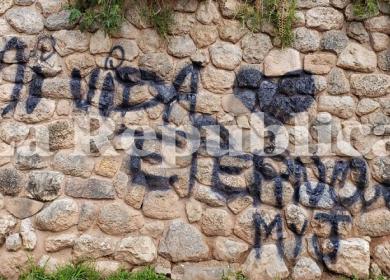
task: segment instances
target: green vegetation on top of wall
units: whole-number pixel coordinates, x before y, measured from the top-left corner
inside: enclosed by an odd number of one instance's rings
[[[378,5],[378,1],[376,0],[353,0],[352,4],[353,4],[353,14],[359,17],[368,17],[373,16],[377,14],[379,10]]]

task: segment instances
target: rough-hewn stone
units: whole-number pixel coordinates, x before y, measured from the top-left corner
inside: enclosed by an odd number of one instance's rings
[[[261,63],[272,48],[272,44],[269,36],[261,33],[256,34],[249,34],[245,35],[241,42],[242,51],[244,60],[249,63]]]
[[[355,95],[373,98],[374,97],[378,97],[383,96],[390,93],[390,76],[385,74],[352,74],[350,78],[351,78],[351,87]]]
[[[341,53],[339,57],[336,65],[342,68],[363,72],[373,72],[377,64],[377,59],[376,55],[373,51],[369,50],[361,45],[356,43],[350,43]]]
[[[270,76],[280,76],[285,74],[289,72],[297,71],[302,69],[302,64],[299,56],[299,52],[291,48],[287,48],[282,50],[276,49],[272,50],[267,56],[264,61],[264,71],[265,75]]]
[[[36,34],[42,31],[44,27],[43,19],[41,15],[35,8],[29,7],[15,7],[9,10],[8,10],[6,14],[6,18],[9,24],[19,32],[23,33],[32,34]]]
[[[24,219],[32,216],[39,212],[43,207],[43,203],[26,198],[21,197],[17,197],[17,198],[8,199],[5,204],[5,207],[11,214],[19,219]]]
[[[128,262],[132,264],[140,265],[150,263],[154,261],[157,257],[157,251],[153,239],[147,236],[138,236],[134,237],[130,236],[121,240],[118,244],[114,255],[115,259],[119,260],[123,260]]]
[[[306,23],[308,27],[317,28],[321,30],[326,30],[339,29],[342,27],[344,19],[343,14],[337,10],[330,7],[315,7],[306,12]]]
[[[65,180],[65,176],[60,172],[48,171],[34,171],[30,173],[27,189],[28,195],[31,198],[36,199],[42,201],[50,201],[56,199],[60,194],[62,188],[63,188]]]

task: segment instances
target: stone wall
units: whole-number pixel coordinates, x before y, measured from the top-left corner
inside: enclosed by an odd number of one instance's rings
[[[355,18],[348,0],[299,0],[292,48],[281,49],[272,26],[264,25],[261,33],[251,33],[233,18],[239,3],[234,0],[206,1],[178,0],[174,12],[175,23],[167,40],[163,40],[132,10],[126,11],[126,20],[119,32],[110,37],[101,31],[82,33],[68,21],[67,0],[0,0],[0,106],[2,114],[0,125],[0,275],[14,280],[29,255],[49,269],[69,261],[81,258],[94,258],[99,269],[111,270],[121,266],[132,268],[151,264],[174,279],[219,279],[224,272],[241,270],[251,279],[325,279],[333,274],[367,278],[369,273],[390,275],[390,76],[390,5],[381,2],[379,15],[369,18]],[[186,155],[174,154],[189,147],[194,130],[202,136],[200,148]],[[237,153],[223,154],[217,152],[228,149]],[[271,125],[278,127],[272,131],[262,129]],[[211,126],[219,126],[219,132],[213,133]]]

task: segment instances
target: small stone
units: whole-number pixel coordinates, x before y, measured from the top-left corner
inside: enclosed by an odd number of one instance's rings
[[[390,76],[383,74],[352,74],[350,79],[351,81],[351,87],[354,91],[353,92],[356,96],[371,97],[370,98],[383,96],[390,93]]]
[[[20,234],[21,236],[24,249],[32,251],[33,250],[34,250],[37,244],[37,236],[34,229],[32,224],[32,220],[28,218],[21,221],[20,228]]]
[[[224,43],[220,42],[222,43],[217,43],[210,47],[209,51],[210,53],[210,57],[213,64],[218,68],[220,68],[228,70],[233,70],[240,64],[242,57],[241,49],[238,47],[230,43]]]
[[[24,177],[22,173],[18,171],[13,168],[2,168],[4,169],[0,169],[0,192],[4,195],[16,196],[23,188],[24,186]]]
[[[299,52],[295,50],[290,48],[285,49],[281,50],[276,49],[271,51],[270,52],[265,59],[264,62],[265,76],[281,76],[287,73],[300,70],[302,69],[302,64],[299,56]]]
[[[350,22],[347,28],[347,34],[352,38],[360,42],[361,43],[368,43],[369,41],[369,35],[364,26],[361,22]]]
[[[304,69],[309,72],[315,74],[327,74],[335,66],[337,58],[334,54],[326,53],[318,53],[314,54],[309,54],[305,56],[304,61]]]
[[[185,223],[179,220],[173,220],[170,224],[160,242],[158,250],[158,254],[174,262],[189,261],[199,261],[207,258],[209,254],[209,249],[201,234],[196,227]]]
[[[164,53],[149,53],[144,55],[139,58],[139,65],[140,69],[148,71],[157,74],[159,79],[168,80],[169,80],[170,77],[173,71],[173,65],[172,60],[170,56]]]
[[[367,235],[372,237],[376,237],[383,236],[390,234],[390,211],[386,209],[377,209],[362,214],[354,220],[356,227],[360,235]]]
[[[387,274],[390,274],[390,260],[388,256],[390,255],[390,241],[386,241],[377,245],[376,245],[373,251],[373,257],[380,269]]]
[[[47,207],[40,212],[35,216],[35,223],[38,229],[48,231],[58,232],[59,231],[63,231],[77,224],[78,221],[79,211],[77,203],[73,200],[68,198],[62,198],[64,199],[59,199],[53,202]]]
[[[135,41],[133,40],[122,39],[118,39],[113,42],[114,47],[119,46],[123,51],[123,53],[118,51],[113,52],[113,57],[119,59],[123,59],[128,61],[132,61],[140,54],[139,49]]]
[[[307,213],[304,208],[301,207],[293,204],[289,204],[286,208],[285,210],[285,214],[287,225],[291,230],[297,234],[302,235],[305,231],[307,229],[308,223],[308,217]]]
[[[108,260],[98,260],[100,261],[96,261],[94,266],[96,270],[104,276],[106,277],[117,272],[121,269],[121,263],[119,262]]]
[[[332,226],[328,220],[324,220],[323,217],[325,215],[331,216],[332,215],[338,215],[344,218],[342,221],[338,221],[338,234],[342,237],[348,236],[351,231],[352,227],[351,223],[352,219],[348,211],[338,211],[331,214],[322,210],[319,211],[315,210],[313,214],[313,218],[311,221],[311,226],[315,234],[320,237],[329,237],[333,234],[332,230],[333,230]]]
[[[63,174],[59,172],[49,171],[34,171],[30,173],[29,180],[27,187],[28,196],[31,198],[42,201],[52,201],[58,197],[63,187],[65,178]]]
[[[308,257],[301,257],[297,262],[294,267],[291,275],[293,280],[313,280],[320,279],[322,274],[322,272],[320,268],[314,260]]]
[[[226,201],[225,197],[212,189],[211,187],[202,185],[201,184],[197,184],[194,188],[193,197],[197,200],[204,203],[208,204],[209,206],[216,207],[225,205]]]
[[[98,30],[91,36],[89,48],[91,54],[107,53],[111,50],[112,46],[112,43],[110,37],[104,31],[100,30]]]
[[[383,51],[379,53],[378,54],[378,67],[382,70],[388,72],[386,71],[390,71],[390,48],[387,48],[389,49]]]
[[[327,78],[328,88],[328,93],[334,95],[338,95],[342,94],[347,93],[350,91],[350,86],[349,81],[346,76],[343,70],[339,68],[333,68],[330,72]]]
[[[169,33],[173,35],[181,35],[188,34],[192,29],[196,22],[197,22],[195,17],[194,14],[182,13],[174,13],[173,16],[173,23],[170,28]]]
[[[217,209],[209,208],[202,214],[201,225],[202,231],[208,236],[228,236],[231,234],[233,226],[233,221],[229,215],[226,211],[222,209]]]
[[[198,1],[196,0],[177,0],[179,1],[175,1],[175,5],[174,10],[177,11],[191,13],[195,12],[198,6]]]
[[[210,65],[209,64],[201,73],[201,77],[203,86],[208,90],[215,93],[224,93],[231,92],[234,82],[235,78],[235,74],[233,72],[224,70],[222,69],[218,69]]]
[[[261,202],[268,205],[277,206],[283,206],[287,204],[291,201],[293,197],[294,189],[290,183],[285,181],[281,182],[280,186],[278,186],[275,182],[271,181],[267,181],[269,182],[264,182],[264,188],[262,188],[261,197]],[[275,194],[276,189],[280,190],[280,197],[276,197]]]
[[[369,244],[366,240],[357,238],[352,238],[348,239],[339,241],[337,252],[337,257],[335,260],[331,259],[327,256],[324,257],[324,261],[327,268],[332,271],[341,274],[352,277],[367,278],[369,274],[370,258],[370,251]]]
[[[381,51],[386,50],[386,49],[390,44],[390,38],[388,35],[381,33],[376,32],[372,32],[370,33],[371,37],[372,46],[375,51]]]
[[[372,72],[375,70],[377,63],[377,59],[376,54],[372,51],[367,49],[361,45],[356,43],[350,43],[341,53],[339,57],[336,65],[342,68],[363,72]]]
[[[207,50],[197,50],[196,53],[191,56],[191,61],[195,63],[204,67],[208,64],[210,59],[209,60],[209,55]]]
[[[320,46],[320,34],[317,30],[308,29],[304,27],[299,27],[299,28],[293,30],[294,38],[293,47],[299,51],[302,52],[310,52],[318,50]]]
[[[350,0],[330,0],[330,4],[336,8],[342,9],[346,7],[348,5],[349,1]]]
[[[74,146],[75,131],[74,130],[73,123],[70,121],[61,120],[54,122],[50,123],[47,127],[47,131],[44,131],[45,135],[49,137],[49,147],[50,151],[55,151],[57,150],[70,148]],[[48,132],[48,135],[45,133]]]
[[[76,238],[77,240],[77,235],[75,234],[69,233],[71,234],[63,234],[55,236],[49,236],[45,241],[45,248],[46,252],[56,252],[62,250],[66,248],[72,248],[75,243]]]
[[[345,32],[336,30],[333,30],[325,32],[322,38],[321,43],[322,48],[325,50],[331,51],[337,54],[341,53],[347,46],[349,41],[348,37],[346,36]]]
[[[7,66],[2,69],[2,73],[1,76],[3,80],[12,83],[20,84],[21,83],[26,84],[30,82],[31,82],[32,78],[34,72],[30,69],[28,68],[24,69],[24,73],[23,75],[19,75],[18,73],[18,69],[19,65],[17,64],[12,64],[8,66]],[[10,86],[14,87],[14,84],[10,85],[9,83],[8,85],[4,85],[5,87]]]
[[[329,6],[329,0],[298,0],[296,6],[297,4],[297,8],[310,8],[322,6]]]
[[[359,101],[357,108],[357,114],[361,116],[364,115],[368,114],[374,111],[380,107],[380,104],[374,100],[373,100],[369,98],[364,98]]]
[[[283,279],[288,277],[289,273],[288,269],[284,261],[280,256],[277,249],[276,245],[272,244],[267,244],[262,246],[259,257],[256,249],[252,249],[243,265],[243,273],[248,276],[250,280],[273,279]]]
[[[69,175],[86,178],[90,176],[94,167],[94,161],[86,156],[79,154],[72,154],[67,151],[59,151],[54,157],[53,165],[54,169],[58,170],[62,172],[67,175]]]
[[[56,13],[60,11],[68,5],[68,1],[66,0],[37,0],[37,5],[38,7],[42,12],[45,17],[49,16],[51,14]]]
[[[236,43],[249,31],[239,22],[234,20],[225,20],[224,19],[223,24],[218,25],[218,29],[219,35],[222,40],[230,42],[235,44]]]
[[[47,157],[42,157],[39,152],[27,146],[23,146],[19,148],[18,148],[16,152],[15,165],[17,169],[22,170],[38,169],[43,168],[48,166],[48,164]]]
[[[35,108],[33,112],[27,112],[26,104],[23,102],[18,102],[18,103],[15,110],[14,116],[15,120],[27,123],[36,123],[51,119],[54,113],[55,109],[55,101],[44,98],[41,98],[39,102]]]
[[[145,224],[143,228],[141,229],[140,233],[145,235],[150,236],[154,238],[157,238],[161,236],[164,230],[165,225],[163,221],[159,221],[157,220],[155,221],[149,222]]]
[[[381,183],[385,184],[389,184],[390,182],[390,171],[389,173],[390,167],[390,157],[388,156],[377,156],[371,163],[371,168],[374,179]]]
[[[87,230],[88,229],[94,224],[97,219],[98,211],[97,207],[91,202],[83,202],[80,207],[80,214],[78,224],[78,230],[83,231]]]
[[[305,206],[308,207],[313,207],[323,209],[332,209],[335,203],[331,191],[330,186],[324,183],[318,182],[308,182],[301,185],[299,195],[300,193],[300,203]],[[315,192],[315,188],[323,188],[323,191],[321,195],[319,195]],[[312,202],[314,196],[316,202]],[[317,185],[322,184],[322,187]],[[310,188],[312,189],[314,190],[310,190]]]
[[[238,240],[225,237],[218,237],[215,239],[213,256],[218,260],[226,261],[231,262],[239,262],[242,258],[244,254],[248,251],[249,247],[246,243]]]
[[[10,144],[14,142],[18,142],[23,140],[28,136],[29,132],[29,127],[21,123],[16,122],[4,121],[0,124],[0,136],[1,140],[2,140],[8,144]]]
[[[137,38],[137,42],[138,46],[142,51],[144,53],[155,52],[159,51],[160,48],[163,44],[162,40],[156,30],[152,29],[145,29]]]
[[[318,28],[318,29],[323,31],[337,29],[341,29],[343,25],[344,21],[344,17],[342,13],[335,9],[330,7],[317,7],[309,10],[306,14],[306,23],[308,27]]]
[[[321,96],[319,99],[318,106],[318,110],[321,111],[328,112],[341,118],[346,119],[350,118],[355,114],[356,104],[355,100],[352,97],[348,96]]]
[[[220,0],[219,2],[219,6],[223,17],[230,18],[234,18],[236,15],[241,3],[239,1],[235,0]]]
[[[108,256],[113,254],[115,249],[115,244],[111,238],[105,237],[92,236],[87,234],[82,234],[75,242],[73,248],[73,254],[76,259],[97,259],[101,257]]]
[[[69,99],[73,98],[70,84],[69,79],[57,78],[50,78],[44,80],[42,84],[42,96],[49,98],[61,99],[65,98],[69,98]],[[65,62],[68,66],[68,68],[71,72],[74,68],[73,62],[75,62],[79,65],[75,66],[81,71],[84,69],[78,68],[83,65],[76,60],[81,57],[78,53],[73,56],[67,57]],[[84,66],[87,64],[83,64]]]
[[[118,244],[114,256],[116,260],[126,261],[130,263],[130,264],[134,264],[138,265],[147,264],[153,262],[157,257],[157,251],[153,241],[150,237],[146,236],[138,236],[134,237],[130,236],[121,240]]]
[[[88,50],[89,46],[89,39],[87,35],[78,30],[61,30],[53,33],[53,36],[56,41],[55,48],[58,53],[62,56],[66,56],[75,52],[83,52]]]
[[[219,20],[220,16],[218,9],[218,8],[213,1],[205,1],[207,2],[203,2],[199,3],[198,8],[196,12],[196,19],[203,24],[211,24],[212,22],[216,22]]]
[[[139,36],[140,31],[132,24],[126,20],[124,20],[120,27],[118,31],[117,31],[112,34],[112,37],[119,38],[133,39],[137,39]],[[129,9],[129,11],[131,10],[133,9]]]
[[[253,203],[253,199],[251,196],[247,195],[241,196],[243,195],[232,196],[227,202],[227,205],[230,210],[235,214],[237,214],[244,210],[246,208]]]
[[[185,36],[177,36],[170,39],[168,45],[168,53],[175,57],[182,58],[190,56],[196,51],[196,47],[192,39],[187,35],[183,35]]]
[[[270,37],[268,35],[261,33],[255,34],[249,34],[245,35],[241,42],[242,53],[244,61],[251,63],[262,63],[265,58],[273,46],[272,45]]]
[[[129,207],[124,204],[115,202],[115,203],[106,204],[100,211],[98,218],[98,225],[101,230],[106,233],[112,235],[119,235],[131,232],[140,229],[144,225],[144,220],[141,213]]]
[[[63,10],[59,12],[52,14],[45,19],[45,23],[44,24],[47,29],[52,31],[56,31],[64,29],[71,29],[77,24],[75,23],[71,23],[69,19],[71,12],[68,10]]]
[[[39,212],[43,207],[43,203],[26,198],[18,197],[20,198],[12,198],[6,201],[6,204],[5,204],[7,211],[19,219],[24,219],[32,216]]]
[[[167,191],[152,191],[146,194],[143,204],[142,208],[144,215],[151,218],[160,219],[172,219],[180,217],[180,208],[175,206],[180,198],[177,195],[174,191],[169,190]]]
[[[85,77],[89,75],[92,70],[96,67],[95,62],[95,60],[93,56],[85,53],[79,54],[81,53],[75,53],[77,54],[73,54],[66,57],[65,62],[67,69],[71,72],[76,69],[79,70],[80,75],[81,77]],[[71,92],[70,84],[68,80],[66,80],[68,87],[69,85],[69,89]],[[52,92],[48,94],[53,94]]]
[[[127,191],[125,195],[124,196],[124,201],[129,205],[137,209],[140,209],[142,205],[146,191],[146,187],[143,185],[134,183],[128,186],[127,187]]]
[[[2,245],[4,242],[5,241],[5,237],[9,234],[11,230],[13,230],[17,223],[17,220],[12,216],[8,214],[7,214],[4,213],[0,214],[0,244]]]
[[[366,20],[364,24],[368,31],[373,32],[380,32],[388,34],[390,34],[390,21],[389,16],[383,15],[384,16],[373,17]]]
[[[66,195],[77,198],[98,199],[115,199],[115,191],[111,181],[94,178],[85,179],[77,178],[67,178],[65,189]]]
[[[41,15],[35,8],[27,7],[15,7],[10,10],[8,10],[5,16],[9,24],[19,32],[29,34],[36,34],[42,31],[44,27],[43,19]]]
[[[20,236],[19,233],[14,233],[16,234],[12,234],[7,237],[5,243],[6,249],[9,251],[18,251],[22,246],[22,241]]]
[[[203,212],[201,203],[195,200],[192,199],[186,203],[186,211],[187,217],[189,222],[192,223],[199,221],[201,221],[200,220],[202,216],[202,212]]]
[[[13,0],[5,0],[0,3],[0,15],[4,14],[7,10],[11,8],[13,4]]]
[[[95,166],[95,173],[98,175],[111,178],[114,177],[114,176],[119,169],[121,165],[121,162],[120,158],[114,157],[104,157],[98,161]]]
[[[212,44],[217,40],[218,36],[217,27],[213,25],[214,26],[207,26],[199,24],[193,27],[190,32],[191,37],[194,41],[197,47],[200,48],[206,47]]]

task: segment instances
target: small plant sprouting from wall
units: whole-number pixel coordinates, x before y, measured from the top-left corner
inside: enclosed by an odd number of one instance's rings
[[[369,17],[373,16],[377,14],[379,10],[378,5],[378,1],[376,0],[353,0],[352,5],[353,3],[353,11],[354,15],[355,15],[362,18]]]
[[[280,39],[283,47],[290,46],[293,40],[293,23],[295,19],[296,4],[296,0],[256,0],[253,2],[246,2],[238,9],[236,17],[253,32],[257,32],[260,31],[262,24],[267,22],[271,23],[276,27],[277,35]]]

